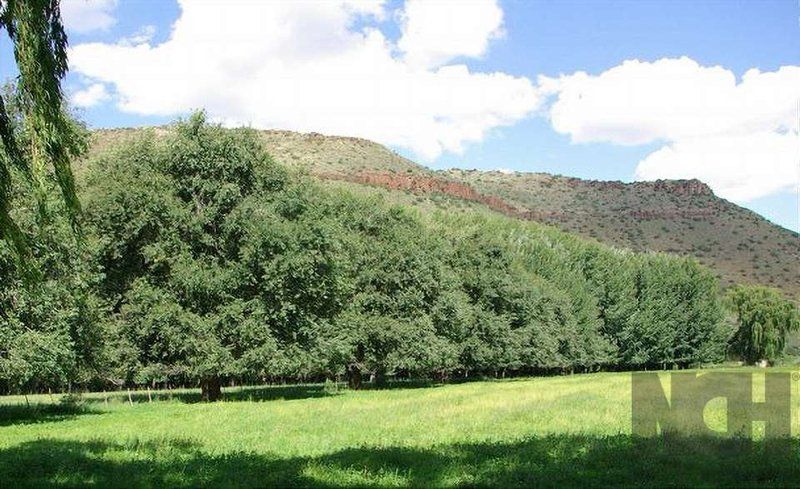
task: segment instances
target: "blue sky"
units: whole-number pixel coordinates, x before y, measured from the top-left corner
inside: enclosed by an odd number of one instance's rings
[[[695,177],[707,181],[718,194],[741,204],[790,229],[800,230],[797,189],[800,172],[797,114],[800,97],[800,7],[796,1],[582,1],[476,0],[469,2],[439,2],[436,8],[401,0],[369,5],[348,0],[285,3],[236,12],[232,4],[165,0],[63,0],[69,30],[73,70],[65,82],[66,91],[82,106],[82,115],[93,128],[162,124],[203,106],[220,122],[361,136],[381,142],[428,166],[539,171],[592,179],[632,181],[636,179]],[[13,75],[4,40],[0,75]]]

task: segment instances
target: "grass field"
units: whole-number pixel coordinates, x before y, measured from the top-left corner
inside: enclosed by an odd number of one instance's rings
[[[208,404],[197,402],[197,391],[154,392],[152,402],[141,392],[130,405],[126,393],[86,395],[80,405],[52,405],[50,396],[30,396],[28,408],[24,397],[0,397],[0,487],[21,487],[94,485],[98,487],[199,486],[487,486],[529,485],[544,486],[631,486],[741,485],[784,486],[800,483],[800,443],[756,442],[676,435],[647,439],[633,439],[630,435],[630,373],[601,373],[575,376],[489,381],[437,386],[398,385],[391,389],[332,392],[320,385],[229,389],[223,402]],[[720,416],[718,405],[708,413],[711,419]]]

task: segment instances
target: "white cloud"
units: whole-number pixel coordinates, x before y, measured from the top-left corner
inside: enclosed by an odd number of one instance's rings
[[[180,0],[182,12],[167,41],[155,46],[93,43],[74,46],[69,53],[72,69],[89,78],[113,85],[123,111],[141,114],[173,115],[195,108],[206,108],[212,117],[227,123],[359,136],[410,149],[432,159],[444,151],[460,151],[465,143],[480,141],[491,128],[514,123],[530,114],[540,101],[530,80],[501,73],[472,73],[463,65],[442,66],[436,69],[422,69],[408,64],[391,42],[371,24],[373,19],[385,17],[384,3],[346,0],[319,2],[227,2],[222,10],[220,1]]]
[[[63,21],[67,29],[79,33],[85,33],[100,30],[107,30],[115,24],[116,20],[112,14],[117,4],[117,0],[62,0],[60,8]]]
[[[70,98],[72,104],[77,107],[86,108],[92,107],[110,99],[111,97],[104,84],[98,83],[94,83],[86,88],[73,93]]]
[[[580,72],[558,78],[539,77],[540,89],[556,98],[548,112],[555,131],[569,135],[574,143],[607,142],[624,145],[664,142],[665,146],[641,160],[636,170],[636,178],[647,180],[662,178],[698,178],[705,181],[721,196],[742,202],[784,190],[796,188],[798,184],[798,105],[800,101],[800,67],[787,66],[773,72],[747,71],[739,82],[733,72],[718,66],[705,68],[688,58],[664,59],[653,62],[627,61],[596,76]]]
[[[156,27],[153,25],[145,25],[136,31],[133,35],[120,39],[118,43],[124,45],[134,46],[142,44],[146,44],[150,42],[156,33]]]
[[[800,177],[800,147],[797,133],[760,132],[751,134],[734,136],[713,136],[678,140],[652,153],[640,162],[636,170],[636,178],[643,180],[653,180],[663,178],[697,178],[710,184],[717,194],[734,201],[747,202],[756,198],[787,190],[797,190]]]
[[[496,0],[471,0],[456,2],[449,0],[408,0],[399,15],[402,33],[398,46],[409,63],[416,66],[427,67],[438,66],[459,56],[479,57],[486,53],[489,42],[502,36],[503,12]]]

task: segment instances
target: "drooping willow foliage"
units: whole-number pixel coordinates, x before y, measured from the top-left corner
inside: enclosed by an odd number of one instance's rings
[[[65,115],[61,82],[67,71],[67,39],[61,19],[58,0],[0,0],[0,30],[5,30],[12,42],[18,74],[13,104],[19,110],[16,114],[8,108],[12,105],[0,95],[0,140],[2,147],[0,162],[0,236],[12,243],[18,255],[24,258],[27,254],[24,235],[11,215],[12,173],[16,171],[31,184],[30,188],[35,194],[39,218],[46,221],[48,214],[46,187],[52,178],[58,184],[72,227],[76,229],[80,206],[70,165],[70,157],[84,150],[83,138],[77,137],[74,123]]]
[[[785,348],[787,334],[800,329],[800,311],[794,303],[784,297],[779,290],[763,286],[739,285],[729,290],[726,296],[730,308],[735,314],[738,328],[732,340],[732,351],[749,364],[764,360],[773,361],[779,357]]]

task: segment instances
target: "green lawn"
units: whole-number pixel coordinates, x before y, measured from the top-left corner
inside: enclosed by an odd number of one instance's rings
[[[196,391],[154,392],[152,403],[140,392],[130,406],[126,394],[91,394],[76,408],[48,405],[50,396],[31,396],[29,409],[22,397],[0,398],[0,487],[95,485],[99,487],[292,485],[325,487],[351,485],[369,486],[535,485],[539,486],[674,485],[795,485],[800,483],[800,444],[792,441],[789,451],[784,443],[738,441],[682,436],[637,440],[630,437],[630,373],[605,373],[573,376],[478,382],[428,387],[406,386],[383,390],[329,392],[320,385],[230,389],[223,403],[197,403]],[[709,417],[718,417],[718,410],[711,409]]]

